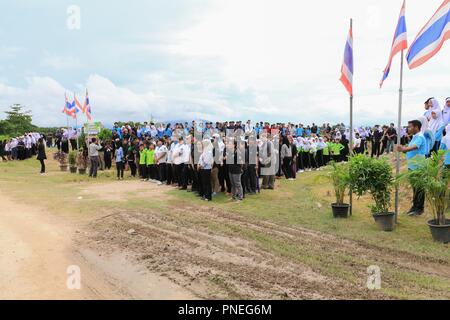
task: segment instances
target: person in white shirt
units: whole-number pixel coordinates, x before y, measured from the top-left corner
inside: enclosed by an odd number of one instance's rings
[[[158,185],[162,185],[162,183],[166,181],[166,165],[168,154],[168,150],[164,143],[165,142],[161,139],[157,141],[157,146],[155,150],[155,162],[157,167],[158,177]]]
[[[197,166],[199,173],[199,183],[201,184],[201,188],[199,188],[201,191],[200,195],[203,200],[210,201],[212,200],[212,188],[211,173],[214,162],[213,150],[213,146],[210,140],[206,139],[202,143],[202,152],[199,158],[198,166]]]
[[[450,122],[450,97],[446,99],[446,102],[442,113],[443,115],[443,121],[445,126],[447,126]]]
[[[176,168],[177,175],[178,179],[178,184],[179,188],[183,190],[187,190],[188,179],[187,178],[187,164],[189,163],[190,155],[190,146],[186,145],[183,137],[179,137],[178,144],[174,148],[172,155],[173,162]]]

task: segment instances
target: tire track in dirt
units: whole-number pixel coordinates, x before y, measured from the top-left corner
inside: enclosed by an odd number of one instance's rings
[[[209,222],[221,223],[266,233],[284,241],[293,241],[294,235],[288,233],[281,226],[250,222],[244,219],[212,209],[183,207],[183,209],[176,209],[164,215],[152,211],[143,213],[135,212],[119,213],[102,220],[102,225],[96,224],[92,226],[94,234],[91,245],[104,246],[104,250],[119,249],[134,253],[134,257],[153,271],[159,272],[203,298],[240,298],[269,299],[274,298],[307,299],[382,298],[379,294],[369,291],[364,287],[366,275],[363,275],[361,285],[326,276],[299,261],[271,253],[248,239],[234,235],[218,235],[207,227]],[[311,231],[305,232],[308,242],[318,241],[314,237],[320,234]],[[137,235],[131,236],[125,231],[129,229],[136,229]]]

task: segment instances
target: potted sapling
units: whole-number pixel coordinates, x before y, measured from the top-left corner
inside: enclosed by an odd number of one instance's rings
[[[332,162],[332,163],[326,173],[326,176],[331,180],[334,190],[336,201],[335,203],[331,204],[333,216],[335,218],[347,218],[348,216],[350,205],[344,202],[346,194],[350,184],[349,167],[348,163],[345,162],[341,163]]]
[[[414,189],[424,192],[427,203],[433,214],[433,219],[427,222],[433,239],[438,242],[445,243],[450,243],[450,221],[445,215],[449,208],[449,202],[450,172],[450,168],[446,167],[444,163],[445,151],[442,150],[437,153],[433,153],[429,159],[421,158],[414,159],[417,163],[417,168],[408,172],[403,175]]]
[[[393,231],[395,228],[395,213],[390,212],[391,202],[391,194],[395,184],[395,181],[391,166],[386,159],[375,159],[367,157],[363,155],[357,155],[350,158],[350,167],[349,171],[350,177],[350,189],[359,197],[368,194],[372,197],[373,204],[369,206],[374,219],[380,229],[384,231]]]

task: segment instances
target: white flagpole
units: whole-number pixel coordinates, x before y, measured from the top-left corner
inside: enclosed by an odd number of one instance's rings
[[[401,140],[402,118],[402,113],[403,91],[403,81],[404,59],[404,52],[402,49],[401,56],[400,78],[399,99],[398,115],[397,136],[397,145],[401,145]],[[400,187],[396,186],[395,197],[395,219],[397,223],[399,211],[399,188]],[[400,167],[401,161],[400,156],[400,152],[397,151],[396,158],[396,171],[397,177],[400,173]]]

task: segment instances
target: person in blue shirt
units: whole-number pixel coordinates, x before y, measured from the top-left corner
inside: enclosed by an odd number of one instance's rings
[[[412,136],[412,140],[408,146],[404,146],[398,145],[396,151],[406,153],[406,156],[408,164],[408,170],[415,170],[418,168],[418,164],[416,163],[416,159],[421,158],[425,158],[428,149],[427,142],[424,136],[421,131],[422,129],[422,125],[421,121],[417,120],[413,120],[408,123],[408,133]],[[408,212],[408,216],[415,216],[422,215],[424,211],[424,207],[425,197],[423,190],[413,188],[413,204],[412,208]]]
[[[117,144],[117,148],[118,147],[115,152],[115,158],[117,173],[117,178],[118,180],[122,179],[123,181],[124,177],[124,153],[122,145],[118,140]]]
[[[450,168],[450,125],[447,125],[445,129],[446,135],[442,138],[440,148],[440,150],[442,150],[446,151],[445,155],[444,164],[446,167],[446,168]]]
[[[164,132],[164,136],[169,137],[169,138],[172,137],[172,131],[170,125],[171,124],[167,124],[166,128]]]
[[[427,144],[426,157],[430,157],[432,149],[435,143],[435,136],[433,132],[429,129],[429,123],[428,119],[424,116],[422,116],[417,119],[421,122],[421,132],[424,136],[426,140]]]

